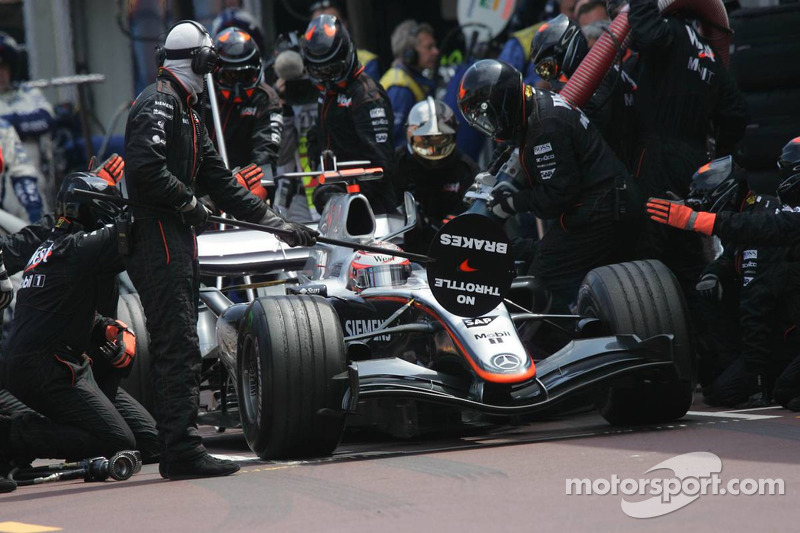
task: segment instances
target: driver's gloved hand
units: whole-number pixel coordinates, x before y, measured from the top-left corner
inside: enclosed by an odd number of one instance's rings
[[[716,301],[722,301],[723,289],[721,282],[718,276],[708,273],[710,274],[704,274],[700,279],[695,288],[700,296],[706,299]]]
[[[14,295],[14,289],[8,275],[7,270],[3,262],[2,250],[0,250],[0,310],[4,309],[10,305]]]
[[[193,227],[200,226],[206,223],[211,213],[207,207],[194,196],[193,196],[191,200],[179,208],[179,212],[184,222],[185,223]]]

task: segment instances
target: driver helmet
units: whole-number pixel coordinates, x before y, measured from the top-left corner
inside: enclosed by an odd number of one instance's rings
[[[354,255],[350,269],[350,288],[358,292],[368,288],[398,286],[406,283],[411,274],[411,265],[409,259],[390,255],[390,252],[384,253],[378,253],[370,251],[359,250]],[[370,244],[393,250],[401,251],[401,247],[389,242],[378,241]]]
[[[542,24],[536,33],[532,42],[530,54],[531,60],[535,66],[536,73],[546,81],[556,81],[561,79],[562,74],[568,78],[572,75],[588,52],[588,44],[578,25],[562,14],[550,21]]]
[[[521,135],[526,117],[524,113],[525,87],[521,73],[506,63],[495,60],[481,60],[469,67],[460,81],[458,95],[458,106],[467,123],[485,135],[500,141],[514,141]]]
[[[732,156],[727,156],[710,162],[700,168],[693,176],[685,204],[695,210],[717,213],[730,208],[737,208],[747,190],[745,174],[733,161]]]
[[[333,15],[323,14],[312,20],[306,30],[302,44],[301,51],[308,73],[316,82],[330,88],[343,87],[350,76],[358,67],[355,46],[347,30],[339,19]]]
[[[227,28],[217,35],[214,41],[214,47],[219,55],[219,61],[215,76],[220,92],[225,99],[234,98],[235,101],[242,101],[251,97],[262,78],[261,55],[258,47],[248,32],[237,28]]]
[[[409,112],[406,128],[407,144],[409,152],[422,163],[426,166],[435,167],[438,162],[446,158],[454,152],[456,145],[457,120],[453,111],[447,104],[428,96],[426,99],[414,105]]]
[[[123,211],[121,207],[113,203],[74,194],[74,190],[85,190],[120,197],[121,195],[118,189],[94,174],[86,172],[76,172],[65,177],[57,194],[55,201],[54,215],[58,218],[65,218],[72,222],[78,222],[86,231],[91,231],[104,225],[113,223]]]
[[[778,163],[782,180],[777,189],[777,194],[780,200],[784,205],[795,206],[800,206],[800,137],[797,137],[786,144],[783,148]]]

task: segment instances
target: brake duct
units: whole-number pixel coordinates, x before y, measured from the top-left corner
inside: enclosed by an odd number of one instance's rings
[[[576,107],[582,107],[587,103],[614,62],[618,53],[622,53],[627,46],[630,29],[628,18],[628,6],[626,5],[610,26],[609,31],[601,36],[562,89],[560,95]],[[658,0],[658,6],[662,13],[667,14],[677,11],[683,11],[697,18],[701,23],[702,33],[726,67],[729,61],[729,47],[732,33],[730,29],[728,17],[722,0]]]

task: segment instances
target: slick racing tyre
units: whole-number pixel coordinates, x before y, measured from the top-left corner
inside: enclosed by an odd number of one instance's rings
[[[251,303],[241,322],[238,340],[237,375],[238,395],[242,428],[250,448],[262,459],[275,459],[328,456],[335,450],[343,433],[345,421],[341,408],[344,386],[331,378],[346,371],[345,347],[340,323],[332,306],[324,298],[309,296],[277,296],[257,299]]]
[[[687,307],[678,283],[666,266],[659,261],[647,260],[605,266],[589,271],[580,288],[578,298],[578,314],[599,318],[607,334],[635,334],[643,340],[658,334],[674,334],[673,355],[675,365],[667,371],[662,371],[635,382],[614,384],[599,390],[596,403],[600,414],[612,425],[629,425],[664,422],[683,417],[691,406],[693,393],[693,351],[687,319]]]
[[[127,291],[124,283],[120,279],[120,294],[118,304],[117,318],[129,326],[136,335],[136,356],[130,374],[121,383],[121,387],[126,391],[152,414],[154,414],[154,402],[150,378],[149,336],[146,328],[144,311],[137,293]]]

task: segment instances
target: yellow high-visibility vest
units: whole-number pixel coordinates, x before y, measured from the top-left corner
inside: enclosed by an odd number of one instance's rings
[[[417,102],[424,100],[427,96],[427,91],[418,83],[417,83],[409,73],[397,65],[393,65],[383,76],[379,83],[387,90],[392,86],[398,86],[407,88],[411,90]]]

